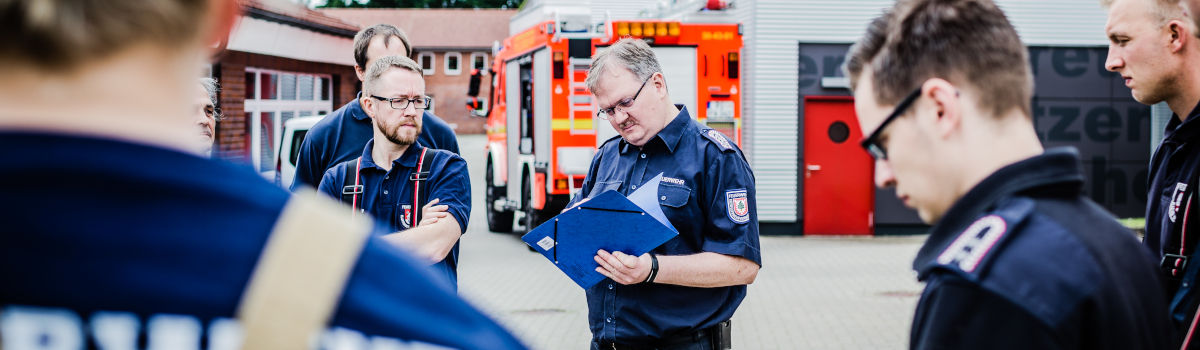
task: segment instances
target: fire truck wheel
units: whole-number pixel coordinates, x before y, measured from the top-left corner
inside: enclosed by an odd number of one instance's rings
[[[485,176],[485,203],[488,228],[490,231],[500,233],[508,233],[513,231],[513,226],[514,212],[510,211],[496,210],[494,204],[497,199],[505,195],[506,191],[505,187],[494,186],[493,166],[489,156]]]

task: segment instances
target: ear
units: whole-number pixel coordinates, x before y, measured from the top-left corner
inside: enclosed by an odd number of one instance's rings
[[[963,106],[960,99],[958,90],[954,85],[947,81],[939,78],[931,78],[922,85],[922,95],[927,99],[936,113],[936,118],[934,121],[934,130],[938,137],[945,139],[957,132],[961,128]]]
[[[364,81],[365,71],[363,68],[356,64],[354,67],[355,72],[357,77],[358,77],[359,81]]]
[[[360,97],[360,103],[364,111],[370,118],[374,119],[374,115],[375,103],[379,102],[365,93]]]
[[[1190,39],[1192,30],[1188,25],[1178,20],[1170,20],[1166,26],[1166,28],[1170,36],[1170,41],[1168,42],[1168,46],[1172,53],[1178,53],[1184,48]]]
[[[210,15],[209,21],[211,25],[208,32],[203,34],[204,42],[211,44],[211,49],[210,58],[214,61],[225,50],[233,28],[240,19],[242,10],[238,1],[224,0],[213,0],[208,2],[209,7],[208,12]]]
[[[661,72],[657,72],[651,77],[651,81],[654,85],[655,89],[661,90],[662,93],[665,97],[667,94],[667,88],[665,80],[665,76]]]

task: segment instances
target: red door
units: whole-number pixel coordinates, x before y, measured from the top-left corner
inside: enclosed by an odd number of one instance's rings
[[[874,161],[859,145],[862,135],[855,116],[852,96],[807,96],[804,101],[804,163],[801,169],[803,173],[803,227],[805,235],[869,235],[873,233],[874,190],[872,182]]]

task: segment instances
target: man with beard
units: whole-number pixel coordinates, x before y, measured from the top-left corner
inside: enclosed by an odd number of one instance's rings
[[[359,97],[363,109],[372,120],[374,138],[367,142],[360,157],[340,163],[326,171],[319,185],[320,192],[347,202],[353,207],[352,213],[365,212],[390,225],[398,232],[384,236],[385,240],[410,249],[418,256],[424,258],[451,281],[455,283],[459,238],[466,228],[470,211],[470,192],[468,172],[465,161],[453,152],[424,147],[416,143],[422,127],[422,111],[429,107],[431,100],[426,95],[422,72],[417,63],[404,56],[386,56],[379,59],[368,68],[364,78],[364,93]]]

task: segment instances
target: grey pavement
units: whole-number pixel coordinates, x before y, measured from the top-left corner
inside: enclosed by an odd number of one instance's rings
[[[925,236],[900,236],[861,238],[839,237],[785,237],[767,236],[761,238],[763,267],[733,319],[734,349],[907,349],[909,325],[922,285],[916,282],[910,264]],[[539,254],[529,251],[516,235],[492,233],[487,230],[482,198],[485,135],[464,135],[459,137],[460,148],[469,165],[473,188],[473,208],[467,234],[461,240],[459,282],[461,295],[486,312],[535,349],[587,349],[590,340],[584,291]]]

